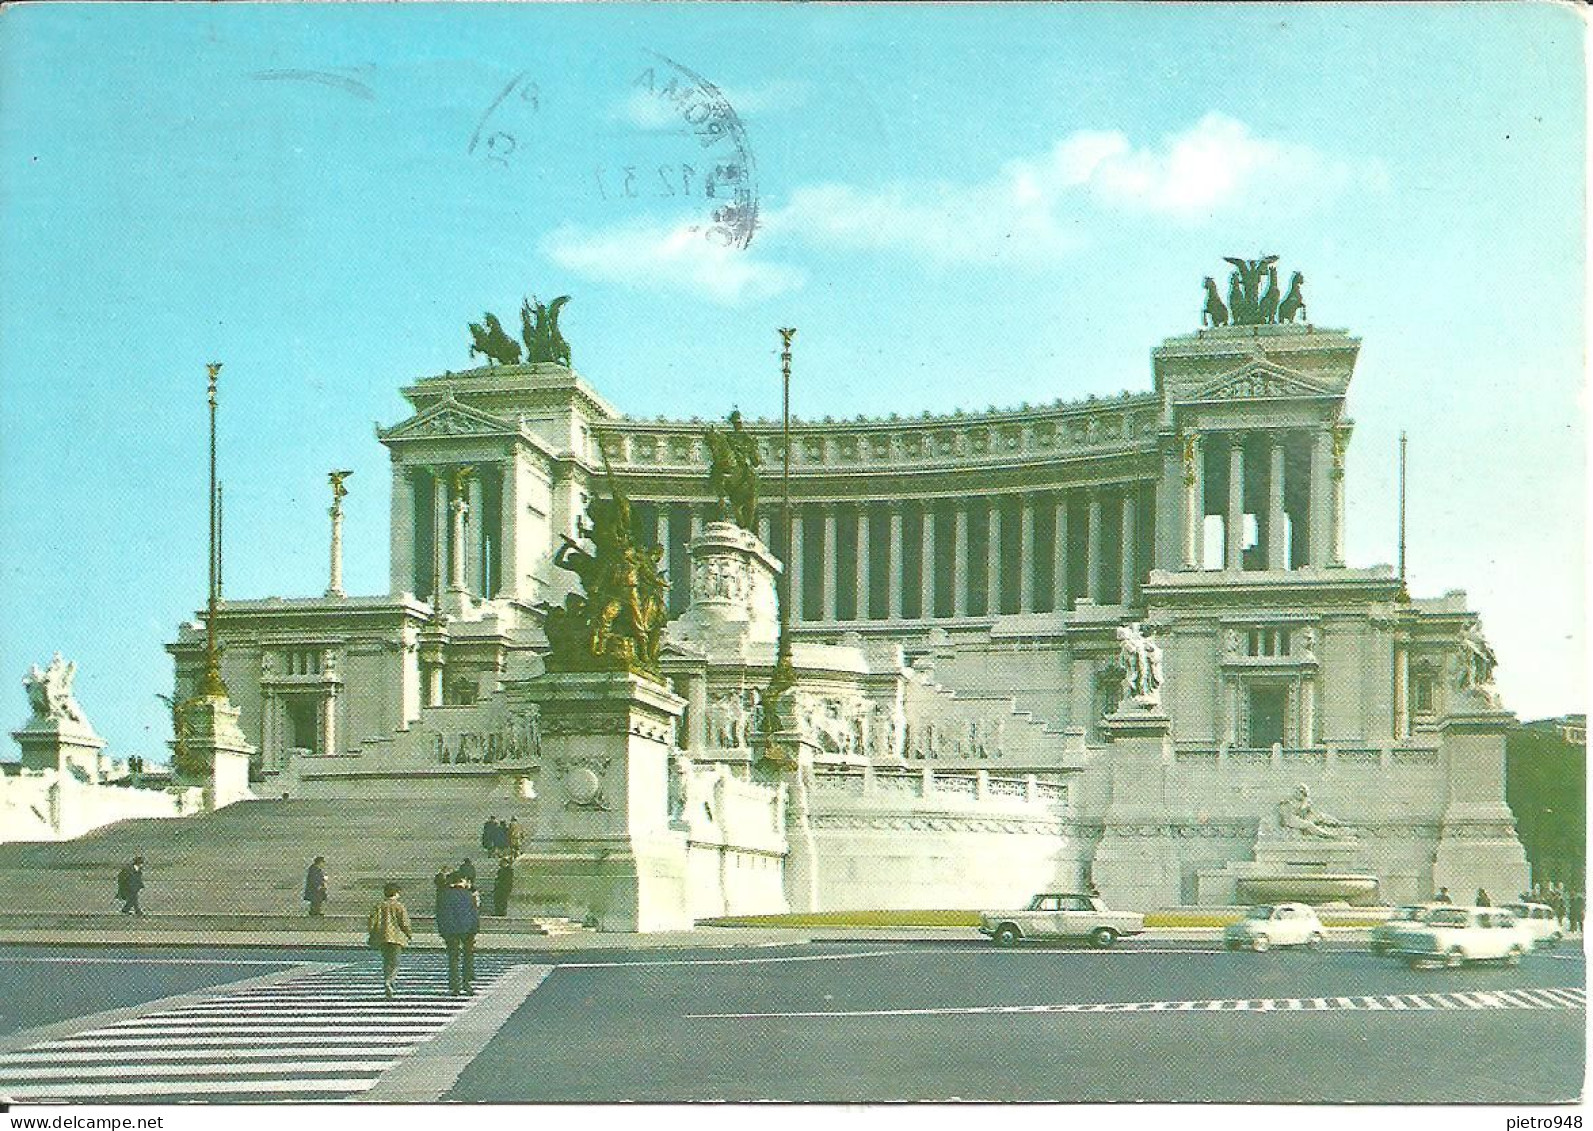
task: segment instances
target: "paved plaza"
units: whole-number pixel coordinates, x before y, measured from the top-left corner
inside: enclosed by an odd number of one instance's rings
[[[0,1092],[20,1102],[322,1102],[342,1099],[543,1102],[774,1100],[850,1102],[909,1100],[1508,1103],[1570,1101],[1581,1090],[1586,1003],[1584,958],[1569,948],[1536,953],[1519,966],[1414,971],[1341,941],[1320,952],[1229,953],[1201,941],[1146,939],[1107,952],[1049,946],[1002,950],[968,941],[847,942],[678,949],[483,954],[473,994],[449,998],[442,956],[433,950],[405,956],[397,1001],[382,1001],[374,960],[363,950],[261,948],[197,956],[181,949],[8,948],[0,994],[12,1004],[0,1019]],[[89,1001],[114,1004],[110,1012],[89,1012]]]

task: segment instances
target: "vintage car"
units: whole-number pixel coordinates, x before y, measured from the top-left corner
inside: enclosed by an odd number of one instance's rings
[[[1397,932],[1419,925],[1433,909],[1446,905],[1440,904],[1415,904],[1397,906],[1387,920],[1373,928],[1370,934],[1370,949],[1373,954],[1383,955],[1389,952],[1393,937]]]
[[[1520,902],[1504,905],[1504,909],[1510,911],[1519,923],[1532,937],[1535,946],[1549,948],[1557,946],[1563,940],[1563,933],[1558,916],[1552,908],[1544,904],[1528,902]]]
[[[1144,929],[1144,916],[1138,913],[1110,910],[1099,897],[1073,893],[1045,893],[1034,896],[1024,910],[982,912],[978,930],[1002,946],[1012,946],[1025,939],[1086,939],[1096,947],[1110,947],[1121,937],[1141,934]]]
[[[1403,928],[1392,935],[1389,952],[1406,960],[1413,968],[1435,964],[1457,967],[1468,961],[1501,960],[1513,966],[1534,946],[1532,936],[1506,907],[1441,906],[1432,910],[1423,922]]]
[[[1255,905],[1248,909],[1243,919],[1224,929],[1224,944],[1229,949],[1247,948],[1259,952],[1274,946],[1303,945],[1311,949],[1318,949],[1323,942],[1324,930],[1314,910],[1308,905],[1296,903]]]

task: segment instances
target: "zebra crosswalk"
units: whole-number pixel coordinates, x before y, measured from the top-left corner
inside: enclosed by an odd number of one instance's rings
[[[437,952],[406,954],[400,969],[396,999],[385,999],[377,961],[336,967],[266,985],[213,992],[177,1006],[139,1015],[0,1055],[0,1095],[22,1102],[311,1102],[356,1098],[422,1043],[437,1035],[517,965],[506,956],[477,955],[474,992],[458,998],[447,993],[446,957]]]
[[[706,1013],[685,1015],[689,1019],[739,1019],[944,1016],[978,1014],[1258,1013],[1401,1012],[1513,1009],[1556,1010],[1587,1009],[1586,989],[1582,987],[1534,987],[1502,990],[1318,997],[1077,1003],[994,1006],[938,1007],[874,1010],[788,1012],[772,1013]]]

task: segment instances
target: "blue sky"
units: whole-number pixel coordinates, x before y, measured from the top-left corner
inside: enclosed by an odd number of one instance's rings
[[[778,412],[777,325],[798,325],[796,412],[812,417],[973,409],[1150,388],[1149,349],[1197,324],[1200,280],[1230,254],[1276,253],[1306,277],[1312,319],[1364,337],[1352,411],[1348,546],[1353,565],[1393,560],[1397,434],[1411,433],[1410,581],[1417,596],[1465,587],[1497,646],[1506,700],[1527,718],[1584,709],[1584,73],[1579,19],[1554,5],[1097,7],[50,5],[0,13],[0,705],[13,726],[27,717],[20,676],[57,649],[79,662],[78,697],[114,752],[162,756],[171,668],[161,646],[204,595],[204,362],[224,361],[222,428],[230,596],[309,595],[325,589],[326,470],[349,467],[346,578],[350,592],[383,592],[387,574],[387,460],[371,428],[406,416],[399,385],[470,361],[465,323],[489,309],[511,316],[523,294],[575,296],[561,320],[578,368],[619,408],[640,416]],[[654,91],[675,62],[713,82],[738,113],[755,170],[761,224],[745,249],[707,241],[706,153]]]

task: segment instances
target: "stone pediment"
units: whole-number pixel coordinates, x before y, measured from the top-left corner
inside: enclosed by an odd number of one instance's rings
[[[1341,394],[1309,379],[1299,372],[1265,359],[1258,358],[1179,399],[1211,401],[1263,399],[1335,397]]]
[[[507,434],[518,434],[521,430],[517,422],[501,418],[463,404],[451,398],[446,399],[390,429],[378,430],[378,438],[384,441],[424,439],[470,436],[501,436]]]

